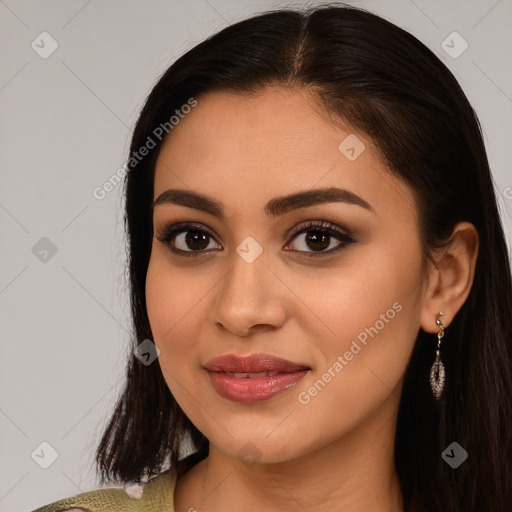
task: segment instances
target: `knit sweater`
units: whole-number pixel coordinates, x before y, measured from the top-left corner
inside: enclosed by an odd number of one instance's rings
[[[194,466],[204,459],[208,453],[203,450],[190,454],[178,462],[177,466],[163,472],[146,483],[130,486],[123,489],[115,488],[102,489],[88,492],[54,502],[37,509],[31,512],[61,512],[77,508],[90,512],[175,512],[174,505],[174,495],[177,481]]]
[[[32,512],[62,512],[71,508],[77,507],[89,512],[174,512],[174,494],[177,478],[177,472],[171,469],[162,473],[143,486],[140,498],[130,496],[128,492],[123,489],[113,488],[103,489],[87,492],[46,505]]]

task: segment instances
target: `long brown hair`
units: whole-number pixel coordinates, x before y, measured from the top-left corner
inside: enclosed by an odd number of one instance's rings
[[[467,220],[476,226],[481,240],[472,291],[446,332],[441,350],[447,376],[443,398],[436,404],[429,387],[429,370],[435,354],[432,336],[420,330],[406,373],[398,420],[395,455],[406,511],[503,512],[512,510],[512,289],[510,264],[478,118],[453,75],[435,55],[412,35],[379,17],[358,8],[328,5],[305,10],[281,10],[267,12],[231,25],[191,49],[168,68],[149,95],[135,127],[130,150],[131,158],[151,137],[157,146],[131,165],[125,181],[125,221],[128,239],[129,271],[133,327],[132,348],[152,336],[145,303],[145,283],[153,233],[151,210],[155,163],[162,142],[153,136],[155,128],[169,121],[170,116],[192,97],[199,101],[202,93],[223,89],[246,95],[272,84],[312,91],[327,114],[346,121],[368,135],[382,152],[391,171],[405,181],[414,192],[419,209],[421,235],[426,257],[448,237],[457,221]],[[159,473],[167,465],[176,466],[185,439],[189,436],[200,460],[208,454],[208,441],[185,415],[170,392],[158,364],[144,365],[133,354],[128,361],[126,384],[97,450],[97,468],[101,483],[139,481]],[[453,470],[441,457],[442,451],[455,440],[470,454],[461,466]]]

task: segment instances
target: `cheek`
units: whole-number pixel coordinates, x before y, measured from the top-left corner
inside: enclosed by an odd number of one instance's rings
[[[177,300],[181,293],[176,293],[176,290],[180,289],[180,283],[176,282],[176,276],[171,276],[171,274],[161,262],[161,258],[152,255],[148,268],[146,280],[146,302],[148,315],[155,343],[160,346],[163,337],[170,328],[178,321],[183,301]]]
[[[350,349],[352,341],[358,339],[364,344],[365,340],[377,337],[382,340],[395,336],[406,344],[411,344],[411,336],[407,337],[403,331],[407,325],[412,325],[410,332],[414,333],[419,325],[419,318],[421,299],[420,275],[421,267],[421,255],[419,243],[406,245],[401,238],[400,244],[390,244],[384,239],[380,240],[347,254],[342,264],[321,271],[315,270],[314,273],[293,276],[294,292],[304,301],[302,314],[297,313],[297,318],[303,318],[302,330],[310,330],[313,323],[323,341],[317,345],[321,351],[332,358],[333,353],[342,353]],[[394,341],[393,346],[400,342]]]
[[[182,408],[189,402],[187,409],[194,403],[188,390],[196,380],[198,371],[203,362],[200,358],[201,354],[201,342],[209,337],[205,330],[210,306],[209,296],[215,289],[215,277],[210,270],[197,267],[193,270],[170,265],[165,250],[158,248],[152,254],[148,268],[145,291],[147,311],[154,342],[160,352],[158,359],[164,377],[170,390]]]
[[[153,247],[147,273],[145,289],[147,310],[153,334],[157,341],[166,342],[167,338],[177,338],[172,336],[173,332],[178,329],[192,317],[196,316],[201,302],[208,294],[214,283],[213,277],[207,269],[198,267],[182,267],[174,265],[170,262],[165,248]]]
[[[376,258],[375,253],[367,258],[359,257],[356,265],[339,269],[336,273],[315,282],[315,287],[311,286],[311,279],[298,280],[308,308],[303,306],[303,314],[308,309],[317,312],[316,316],[308,314],[300,328],[308,334],[307,338],[314,340],[315,370],[310,379],[296,389],[295,396],[301,408],[301,417],[310,418],[324,426],[324,434],[333,438],[354,428],[375,411],[388,399],[399,402],[401,381],[409,360],[419,328],[419,319],[421,308],[421,290],[417,285],[420,269],[420,257],[410,252],[399,258],[395,252],[378,251],[380,265],[371,265]]]
[[[390,308],[377,308],[378,315],[368,316],[368,320],[355,320],[350,319],[345,322],[338,321],[337,328],[341,334],[336,343],[332,343],[322,348],[325,364],[317,366],[315,373],[309,381],[296,390],[295,397],[300,411],[294,417],[303,419],[306,423],[297,423],[294,428],[306,430],[315,428],[312,425],[323,425],[323,443],[327,439],[334,440],[349,432],[354,431],[386,403],[391,407],[386,407],[389,421],[393,420],[393,412],[400,402],[402,378],[409,360],[417,334],[417,328],[413,327],[417,309],[403,298],[392,304]]]
[[[301,403],[311,402],[311,415],[315,417],[329,411],[336,410],[337,421],[328,423],[334,425],[346,415],[346,411],[353,411],[352,420],[356,421],[379,405],[400,384],[411,354],[418,333],[422,294],[420,285],[421,255],[419,244],[404,244],[402,237],[400,245],[377,243],[357,252],[357,258],[347,257],[343,266],[331,269],[312,284],[311,278],[295,279],[297,295],[304,297],[308,308],[317,314],[314,322],[317,335],[316,350],[317,368],[313,379],[299,389],[297,393],[303,392]],[[312,315],[308,315],[301,327],[313,337]]]
[[[153,251],[148,268],[145,291],[147,311],[152,333],[154,338],[154,342],[160,351],[159,362],[165,367],[171,366],[171,362],[192,342],[184,334],[186,326],[197,313],[197,307],[205,290],[201,292],[195,285],[191,286],[184,272],[173,270],[162,253],[162,249],[157,250]]]

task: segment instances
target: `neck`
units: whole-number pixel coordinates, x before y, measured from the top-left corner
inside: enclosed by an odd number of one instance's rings
[[[403,508],[400,485],[394,464],[394,450],[396,426],[396,408],[388,404],[345,435],[317,449],[308,446],[308,451],[291,460],[277,463],[246,465],[236,458],[226,455],[211,443],[208,457],[192,468],[177,485],[175,496],[176,512],[192,510],[215,512],[231,510],[264,510],[270,512],[286,510],[306,510],[310,512],[366,512],[371,509],[380,512],[402,512]]]

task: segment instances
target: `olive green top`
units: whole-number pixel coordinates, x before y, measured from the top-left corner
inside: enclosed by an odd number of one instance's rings
[[[87,492],[46,505],[32,512],[59,512],[76,507],[92,512],[174,512],[174,492],[177,480],[175,471],[171,469],[162,473],[148,482],[144,487],[140,499],[130,497],[124,489],[116,488],[103,489]]]

